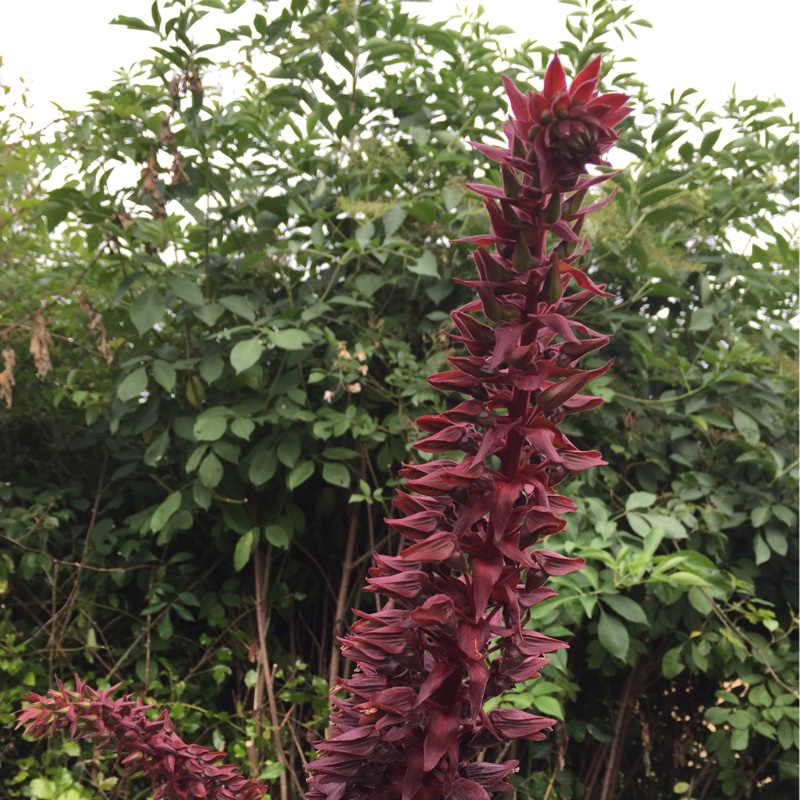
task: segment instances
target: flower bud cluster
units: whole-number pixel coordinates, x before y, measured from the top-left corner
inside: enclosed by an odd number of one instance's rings
[[[585,370],[576,365],[584,355],[603,346],[609,339],[572,318],[591,298],[607,294],[574,264],[589,245],[580,235],[584,215],[608,200],[581,209],[588,188],[609,176],[585,177],[586,164],[598,164],[617,136],[612,127],[629,114],[624,95],[598,95],[599,59],[586,66],[569,87],[557,56],[548,67],[543,93],[523,94],[511,81],[505,80],[513,115],[504,127],[508,148],[474,145],[502,168],[503,186],[471,185],[485,200],[492,231],[472,238],[478,279],[461,282],[475,290],[478,299],[453,312],[454,338],[467,352],[449,359],[452,369],[429,378],[434,388],[467,396],[451,410],[416,420],[426,435],[415,447],[437,458],[401,469],[406,484],[393,501],[401,516],[388,521],[408,542],[397,556],[377,555],[366,587],[388,599],[380,611],[361,613],[342,642],[343,654],[357,665],[352,678],[340,681],[332,702],[331,737],[317,745],[322,757],[310,764],[309,800],[483,800],[510,787],[506,779],[518,762],[495,764],[475,759],[484,749],[516,739],[540,740],[556,720],[500,705],[487,712],[486,703],[520,682],[536,677],[551,653],[568,645],[527,628],[531,607],[555,594],[543,586],[548,578],[580,569],[583,561],[535,547],[541,538],[564,529],[563,515],[576,507],[553,488],[568,475],[604,463],[597,451],[582,451],[557,427],[566,415],[594,408],[602,400],[578,392],[609,367]]]

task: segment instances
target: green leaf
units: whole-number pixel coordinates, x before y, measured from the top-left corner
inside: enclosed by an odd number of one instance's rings
[[[237,374],[245,371],[258,362],[265,349],[258,336],[253,338],[241,341],[236,344],[231,351],[230,356],[230,362]]]
[[[131,320],[141,336],[163,320],[165,312],[165,305],[163,297],[154,287],[150,287],[138,295],[132,302],[129,313]]]
[[[252,304],[248,298],[237,295],[233,295],[219,298],[219,303],[234,314],[250,322],[254,322],[256,317],[256,312]]]
[[[273,546],[283,549],[288,549],[291,539],[291,531],[280,525],[274,524],[264,526],[264,536],[266,541]]]
[[[323,459],[335,461],[340,461],[351,460],[359,457],[359,453],[351,448],[341,447],[328,447],[321,454]]]
[[[362,251],[369,245],[375,232],[375,227],[373,223],[368,222],[358,227],[355,233],[355,238]]]
[[[224,468],[218,457],[213,453],[209,453],[203,460],[198,471],[198,476],[203,485],[209,488],[214,488],[221,480],[224,474]]]
[[[120,15],[113,19],[110,24],[124,26],[133,30],[148,31],[157,33],[159,31],[153,26],[149,25],[141,19],[135,17],[124,15]]]
[[[652,508],[657,499],[657,495],[650,492],[642,491],[634,491],[626,500],[626,504],[625,505],[626,511],[642,508]]]
[[[263,440],[256,445],[250,456],[250,462],[248,470],[248,477],[250,481],[255,487],[259,487],[271,480],[277,470],[278,462],[273,442],[269,440]]]
[[[287,485],[290,490],[293,490],[310,478],[314,474],[315,467],[313,461],[303,461],[296,465],[292,470],[287,480]]]
[[[413,265],[408,267],[410,272],[423,276],[437,278],[439,277],[436,258],[432,252],[426,251]]]
[[[171,493],[157,508],[150,519],[150,529],[156,533],[160,531],[173,515],[180,507],[181,503],[181,493],[177,491]]]
[[[209,385],[213,384],[220,376],[224,369],[224,361],[220,353],[213,353],[202,358],[199,365],[199,372],[202,379]]]
[[[721,134],[721,129],[717,129],[706,134],[703,138],[699,148],[699,152],[701,156],[705,156],[709,154],[719,138]]]
[[[299,439],[295,436],[289,436],[281,439],[277,447],[277,456],[281,463],[290,468],[294,467],[300,455],[301,447]]]
[[[600,598],[602,602],[606,604],[624,619],[634,623],[650,624],[647,616],[641,606],[635,601],[627,596],[615,594],[603,594]]]
[[[756,565],[760,565],[765,563],[771,559],[771,550],[759,532],[754,538],[754,552]]]
[[[220,316],[224,313],[224,308],[220,303],[212,302],[193,309],[193,314],[210,328],[215,325]]]
[[[173,632],[174,631],[169,612],[167,611],[159,622],[156,629],[159,637],[163,641],[167,641],[172,638]]]
[[[203,412],[199,415],[194,425],[193,430],[194,437],[198,441],[215,441],[223,436],[227,428],[228,422],[225,415],[219,413],[218,406]]]
[[[208,445],[203,444],[196,447],[192,452],[186,462],[185,469],[187,473],[193,472],[199,465],[201,460],[208,450]]]
[[[244,417],[237,417],[231,422],[230,427],[231,432],[236,436],[244,440],[248,440],[255,429],[256,425],[251,419]]]
[[[731,734],[730,745],[732,750],[737,751],[743,751],[747,749],[749,742],[749,730],[745,728],[731,730]]]
[[[117,388],[117,396],[121,401],[126,402],[140,396],[147,389],[147,372],[144,367],[140,367],[132,372],[124,378]]]
[[[737,408],[733,408],[733,422],[735,427],[743,437],[747,443],[754,445],[758,443],[760,439],[760,430],[756,421],[748,414]]]
[[[751,521],[754,527],[763,527],[767,521],[772,517],[772,510],[770,506],[758,506],[751,511]]]
[[[144,453],[143,460],[146,465],[153,467],[157,466],[158,462],[164,457],[169,443],[169,430],[165,429],[161,434],[154,438]]]
[[[788,553],[789,542],[783,532],[779,531],[774,526],[769,526],[764,533],[767,542],[772,550],[779,555],[784,556]]]
[[[676,646],[666,652],[662,660],[662,672],[665,678],[669,680],[675,677],[683,671],[685,667],[681,659],[681,654],[682,646]]]
[[[284,329],[277,331],[269,331],[268,335],[271,340],[277,347],[287,350],[300,350],[306,345],[311,343],[311,339],[307,333],[300,329]]]
[[[322,475],[325,481],[337,487],[346,488],[350,487],[351,478],[347,467],[342,464],[333,462],[328,462],[323,465]]]
[[[193,281],[187,278],[180,276],[173,276],[168,279],[170,287],[178,298],[192,305],[199,306],[205,304],[205,299],[199,286]]]
[[[401,206],[393,206],[383,215],[382,219],[385,237],[392,237],[402,225],[408,213]]]
[[[168,392],[172,391],[175,385],[177,377],[177,373],[172,364],[162,360],[154,360],[151,365],[151,371],[156,382]]]
[[[536,698],[534,702],[536,713],[552,717],[563,721],[564,717],[562,706],[557,698],[549,695],[543,695]]]
[[[233,565],[236,572],[241,571],[250,560],[254,551],[254,547],[257,541],[257,530],[252,528],[241,536],[236,545],[233,557]]]
[[[626,519],[634,532],[643,537],[647,536],[651,530],[651,526],[647,519],[644,516],[637,512],[630,512],[626,514]]]
[[[621,659],[625,658],[630,644],[629,635],[626,627],[620,619],[601,610],[597,630],[599,640],[603,647],[611,654]]]

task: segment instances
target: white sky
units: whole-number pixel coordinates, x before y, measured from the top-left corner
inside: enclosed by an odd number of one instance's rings
[[[796,0],[648,0],[631,0],[637,15],[651,21],[654,30],[640,28],[638,41],[628,40],[617,49],[618,55],[632,55],[637,59],[639,76],[658,99],[666,99],[670,88],[694,88],[709,101],[708,106],[717,109],[729,95],[735,82],[738,96],[781,97],[791,109],[799,109],[797,42],[800,31],[800,2]],[[49,100],[74,109],[83,105],[86,91],[107,87],[116,68],[131,66],[134,61],[147,55],[154,36],[107,24],[118,13],[149,18],[150,0],[0,0],[2,19],[0,30],[0,82],[13,85],[24,76],[35,108],[29,115],[40,125],[57,115]],[[554,48],[564,35],[563,20],[570,7],[553,0],[485,0],[490,23],[515,28],[520,39],[532,38]],[[434,0],[430,3],[414,3],[412,8],[430,18],[443,19],[465,7],[476,8],[474,0]]]

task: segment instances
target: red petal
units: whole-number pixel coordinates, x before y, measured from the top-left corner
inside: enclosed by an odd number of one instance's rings
[[[556,93],[566,88],[566,76],[557,53],[555,54],[549,65],[545,76],[543,93],[546,98],[552,99]]]
[[[529,110],[527,97],[516,85],[511,79],[503,74],[502,79],[510,102],[512,113],[516,118],[525,120],[529,119]]]

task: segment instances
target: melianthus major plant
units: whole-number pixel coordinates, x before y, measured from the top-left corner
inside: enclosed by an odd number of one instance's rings
[[[548,67],[543,91],[526,95],[505,79],[513,115],[505,126],[508,148],[474,145],[502,167],[503,187],[470,185],[485,198],[492,234],[470,238],[480,279],[462,283],[475,289],[479,299],[453,312],[452,318],[469,355],[449,358],[454,369],[431,377],[434,387],[471,397],[445,413],[417,419],[428,435],[415,446],[433,455],[463,451],[461,461],[445,458],[403,468],[406,490],[393,501],[404,516],[388,521],[411,543],[396,556],[376,555],[368,589],[389,599],[378,613],[361,613],[343,641],[343,652],[358,665],[352,678],[340,681],[331,722],[331,738],[317,745],[323,756],[310,765],[309,799],[481,800],[509,788],[507,777],[518,765],[514,760],[498,764],[473,760],[485,748],[517,738],[540,740],[556,720],[513,709],[484,710],[485,704],[516,684],[536,676],[551,653],[567,644],[526,628],[531,607],[555,593],[543,586],[547,578],[580,569],[582,561],[533,547],[541,537],[560,531],[574,503],[553,489],[566,475],[604,463],[597,451],[580,451],[557,427],[566,415],[596,407],[601,399],[578,394],[588,381],[609,369],[578,369],[580,358],[609,340],[571,318],[591,299],[606,292],[573,264],[589,247],[580,234],[585,215],[607,203],[613,195],[582,209],[587,190],[610,175],[586,176],[586,164],[599,164],[618,136],[613,129],[629,112],[624,94],[598,94],[599,58],[587,66],[569,86],[557,56]],[[219,763],[225,755],[182,742],[165,715],[150,721],[142,703],[90,689],[78,679],[76,692],[60,686],[45,696],[29,695],[30,706],[18,713],[18,722],[30,736],[41,737],[66,728],[74,738],[98,738],[97,746],[118,752],[130,775],[141,770],[152,779],[158,798],[260,798],[265,787],[237,775],[233,767]],[[565,293],[574,278],[579,291]]]
[[[583,561],[533,547],[541,537],[564,529],[563,515],[577,507],[553,488],[568,475],[604,463],[597,451],[580,451],[557,427],[566,415],[595,407],[601,399],[578,394],[588,381],[609,369],[580,370],[578,360],[609,340],[572,318],[592,297],[607,294],[573,263],[589,248],[580,234],[585,215],[610,201],[613,195],[582,209],[587,190],[610,176],[586,177],[586,164],[598,164],[617,138],[613,127],[629,114],[626,94],[597,94],[600,60],[594,60],[569,85],[557,56],[547,70],[543,92],[524,95],[509,79],[505,81],[513,115],[504,128],[509,147],[474,145],[502,168],[503,186],[470,185],[484,197],[493,232],[463,240],[479,245],[474,255],[480,279],[466,282],[480,297],[450,315],[468,355],[449,358],[452,369],[429,378],[434,387],[471,397],[442,414],[418,418],[418,425],[430,435],[415,444],[418,450],[432,454],[465,453],[460,460],[441,458],[402,469],[406,488],[393,501],[403,516],[387,521],[410,542],[397,556],[376,555],[368,589],[389,599],[377,613],[361,612],[343,642],[343,653],[358,665],[353,677],[338,683],[345,696],[334,695],[330,739],[316,745],[324,755],[310,765],[310,800],[391,800],[480,800],[510,788],[506,778],[518,765],[474,760],[483,749],[519,738],[540,740],[556,720],[501,706],[485,712],[486,703],[518,683],[536,677],[551,653],[567,644],[526,628],[532,606],[555,594],[543,586],[548,577],[579,570]],[[573,279],[579,291],[565,293]]]

